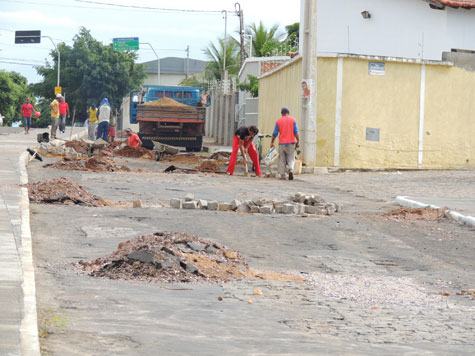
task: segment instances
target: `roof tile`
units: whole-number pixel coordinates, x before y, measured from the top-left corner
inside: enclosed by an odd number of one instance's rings
[[[451,7],[460,7],[468,9],[475,8],[475,0],[432,0],[432,2],[437,3]]]

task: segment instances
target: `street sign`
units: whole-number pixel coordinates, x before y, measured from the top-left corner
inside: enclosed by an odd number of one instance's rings
[[[113,47],[115,51],[134,51],[139,50],[139,38],[137,37],[130,37],[128,38],[114,38],[113,41]]]
[[[36,43],[40,43],[41,39],[41,31],[35,31],[37,30],[33,31],[15,31],[15,44],[25,44]]]
[[[62,87],[58,86],[56,86],[55,89],[55,95],[63,93],[62,92]]]

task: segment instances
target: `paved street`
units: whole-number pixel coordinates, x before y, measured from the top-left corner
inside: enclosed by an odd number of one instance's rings
[[[446,220],[399,220],[381,215],[395,210],[394,199],[398,195],[440,198],[449,197],[454,204],[464,201],[473,191],[471,184],[473,172],[464,171],[380,172],[353,172],[298,176],[294,182],[249,177],[208,174],[159,173],[169,164],[137,159],[116,159],[117,163],[150,170],[143,173],[103,173],[68,171],[42,167],[41,163],[31,163],[28,170],[30,182],[67,175],[91,192],[111,201],[129,202],[140,199],[145,207],[135,209],[124,206],[94,208],[66,205],[30,205],[41,341],[44,352],[54,355],[216,355],[224,353],[228,355],[459,355],[474,353],[475,301],[457,293],[475,287],[473,272],[474,228]],[[269,278],[214,284],[151,284],[89,277],[74,266],[80,261],[90,261],[114,252],[119,243],[141,235],[158,231],[178,231],[213,240],[239,252],[253,269],[286,273],[305,278],[303,282]],[[343,205],[343,211],[330,216],[290,216],[279,214],[271,215],[169,208],[169,200],[192,193],[199,199],[226,201],[260,198],[283,199],[297,192],[318,194],[328,201]],[[464,213],[472,212],[474,206],[460,205]],[[254,295],[254,290],[261,290],[263,295]]]

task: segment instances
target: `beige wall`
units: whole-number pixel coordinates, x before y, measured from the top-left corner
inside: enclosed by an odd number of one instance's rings
[[[475,74],[443,63],[399,61],[381,58],[342,58],[342,85],[338,92],[337,79],[338,57],[318,57],[317,130],[317,166],[335,166],[335,135],[337,104],[337,96],[341,95],[341,119],[340,124],[339,167],[354,168],[397,168],[401,169],[434,168],[475,168],[475,105],[472,100],[475,96]],[[290,106],[291,114],[296,117],[301,129],[300,104],[301,58],[260,79],[259,100],[259,128],[264,133],[272,133],[275,121],[278,117],[281,106]],[[385,62],[385,72],[383,76],[369,75],[369,62]],[[366,140],[366,128],[379,129],[381,139],[377,142]],[[424,106],[421,112],[421,74],[425,67],[425,82],[422,88],[424,93]],[[419,157],[419,128],[422,123],[423,154]]]

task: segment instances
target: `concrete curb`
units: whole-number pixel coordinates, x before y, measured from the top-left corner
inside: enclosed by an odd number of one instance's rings
[[[398,196],[395,201],[397,205],[413,208],[423,208],[436,209],[440,209],[440,207],[434,205],[426,204],[409,199],[403,196]],[[475,227],[475,217],[467,215],[463,215],[455,211],[447,209],[446,212],[451,218],[460,223]]]
[[[30,225],[29,197],[27,188],[21,188],[21,235],[22,253],[21,260],[23,275],[23,281],[22,285],[24,301],[24,310],[23,317],[20,328],[21,348],[21,352],[22,356],[40,356],[40,348],[38,330],[36,300],[35,271],[34,271],[32,247],[32,239]],[[22,185],[28,183],[28,177],[26,168],[29,158],[29,153],[24,151],[19,158],[20,176],[20,181]]]

